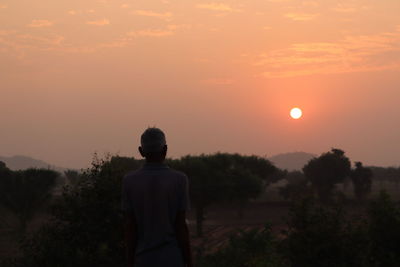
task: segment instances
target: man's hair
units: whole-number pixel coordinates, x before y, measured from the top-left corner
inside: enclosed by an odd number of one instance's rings
[[[143,151],[146,155],[155,154],[162,152],[166,144],[166,140],[164,132],[158,128],[154,127],[150,127],[145,130],[141,136],[141,146]]]

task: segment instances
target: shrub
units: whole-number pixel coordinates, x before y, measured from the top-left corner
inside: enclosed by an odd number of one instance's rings
[[[287,266],[278,252],[278,245],[279,243],[272,233],[270,226],[267,225],[260,231],[256,229],[248,231],[240,231],[237,235],[232,235],[227,246],[215,253],[207,256],[200,260],[199,265],[201,267],[220,267],[224,266],[235,267],[274,267]]]

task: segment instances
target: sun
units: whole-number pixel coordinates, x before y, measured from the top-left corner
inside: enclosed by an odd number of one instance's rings
[[[297,107],[293,108],[292,108],[290,112],[290,116],[294,119],[297,119],[301,118],[303,113],[301,109]]]

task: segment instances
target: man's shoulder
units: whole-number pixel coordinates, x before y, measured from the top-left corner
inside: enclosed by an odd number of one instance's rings
[[[172,168],[169,167],[162,170],[166,175],[176,177],[179,179],[183,179],[183,180],[187,179],[187,175],[184,172],[176,170]],[[146,169],[145,171],[142,167],[141,169],[131,171],[126,174],[123,179],[126,180],[133,180],[136,178],[146,174]]]
[[[142,169],[137,169],[139,170],[134,170],[128,172],[128,174],[127,172],[123,178],[124,181],[131,180],[138,176],[140,174],[141,170]]]
[[[187,179],[187,175],[184,172],[176,170],[172,168],[168,168],[168,171],[172,174],[180,178],[181,179]]]

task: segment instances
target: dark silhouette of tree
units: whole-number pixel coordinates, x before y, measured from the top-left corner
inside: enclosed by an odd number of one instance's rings
[[[65,178],[66,177],[69,184],[69,185],[74,186],[79,182],[80,174],[78,171],[74,170],[68,170],[64,171]]]
[[[191,201],[195,210],[196,220],[197,235],[202,237],[203,222],[205,218],[206,208],[212,204],[227,201],[239,203],[239,216],[240,210],[251,198],[255,198],[262,192],[263,184],[269,184],[278,178],[272,177],[279,170],[267,160],[256,156],[242,156],[238,154],[217,153],[212,155],[189,156],[183,157],[179,160],[169,162],[173,167],[186,173],[189,176]]]
[[[285,172],[280,170],[275,166],[268,160],[262,157],[256,156],[245,156],[238,154],[225,154],[219,153],[215,155],[218,157],[231,157],[233,161],[235,166],[239,166],[250,171],[255,175],[256,175],[262,179],[265,187],[267,187],[271,184],[277,182],[285,176]]]
[[[56,172],[51,170],[41,169],[30,169],[12,172],[6,168],[1,163],[0,172],[0,201],[1,205],[14,214],[18,219],[20,223],[20,233],[25,235],[27,225],[38,210],[40,208],[51,198],[51,189],[55,186],[56,178],[60,175]]]
[[[288,172],[285,177],[285,178],[288,182],[288,184],[283,187],[282,186],[279,190],[280,195],[286,200],[294,201],[299,200],[312,195],[312,191],[308,181],[303,173],[299,171],[291,171],[293,172]]]
[[[262,180],[256,175],[255,175],[246,169],[239,168],[235,170],[227,172],[227,176],[228,180],[231,184],[231,189],[228,196],[228,200],[232,203],[237,206],[238,218],[242,219],[244,215],[244,211],[247,204],[249,200],[255,198],[261,194],[263,187]]]
[[[261,194],[263,190],[271,184],[280,180],[284,176],[282,172],[266,159],[258,156],[244,156],[239,154],[217,153],[209,156],[216,165],[212,163],[207,163],[211,166],[223,172],[223,174],[227,180],[226,188],[231,190],[226,192],[226,200],[227,200],[237,206],[238,216],[241,219],[244,215],[244,211],[248,201],[257,197]]]
[[[84,171],[81,175],[79,183],[74,186],[65,186],[61,199],[57,201],[52,209],[52,220],[32,237],[24,242],[22,249],[24,257],[20,259],[20,266],[44,267],[59,266],[124,266],[124,255],[121,204],[121,179],[129,171],[137,169],[141,164],[137,160],[130,158],[114,157],[103,160],[99,159],[95,155],[91,168]]]
[[[219,202],[226,198],[227,190],[227,181],[225,176],[215,168],[209,165],[210,161],[205,154],[201,156],[186,156],[178,160],[171,162],[173,167],[187,174],[189,178],[191,203],[195,210],[196,220],[197,235],[202,237],[203,222],[205,218],[205,209],[213,203]]]
[[[331,151],[323,154],[319,157],[311,160],[304,166],[303,171],[306,177],[311,183],[319,198],[322,202],[326,203],[332,200],[332,195],[336,184],[341,183],[350,175],[351,168],[351,164],[349,159],[345,156],[345,152],[339,149],[332,149]]]
[[[362,201],[366,199],[367,195],[371,192],[372,180],[372,173],[371,169],[364,167],[361,162],[357,162],[355,163],[356,167],[355,169],[351,171],[351,175],[350,176],[353,183],[353,187],[355,196],[358,200]]]
[[[382,195],[361,218],[352,218],[337,206],[328,206],[309,199],[295,202],[288,218],[286,230],[279,238],[274,236],[269,227],[261,231],[258,229],[242,232],[232,237],[229,243],[221,247],[209,246],[203,258],[199,257],[197,262],[198,266],[267,266],[271,267],[286,266],[332,266],[354,267],[377,266],[398,266],[400,252],[398,244],[400,235],[400,212],[398,204],[390,200],[389,195]],[[120,211],[121,193],[121,179],[127,171],[136,169],[141,165],[141,161],[128,158],[114,157],[110,159],[93,161],[93,167],[82,173],[81,180],[76,187],[64,187],[64,192],[52,209],[52,218],[38,231],[24,241],[19,258],[8,262],[0,262],[0,266],[27,267],[51,267],[124,266],[125,249],[123,243],[122,215]],[[203,196],[215,197],[214,192],[225,192],[222,196],[217,194],[218,200],[224,201],[231,196],[233,181],[238,177],[248,177],[247,169],[235,172],[235,165],[230,164],[230,170],[236,174],[236,178],[231,177],[229,172],[216,172],[226,165],[211,156],[186,157],[187,162],[181,165],[200,172],[198,177],[191,178],[191,185],[200,190],[215,189],[213,194],[202,192]],[[4,177],[9,170],[0,162],[0,174]],[[178,165],[181,160],[173,160],[172,165]],[[221,191],[219,186],[227,186],[227,190]],[[215,167],[209,168],[208,163]],[[194,196],[200,198],[201,194]]]
[[[370,167],[371,171],[372,170],[373,175],[372,179],[379,183],[382,190],[383,188],[384,183],[393,183],[395,184],[397,189],[399,188],[400,180],[400,168],[390,167]]]

